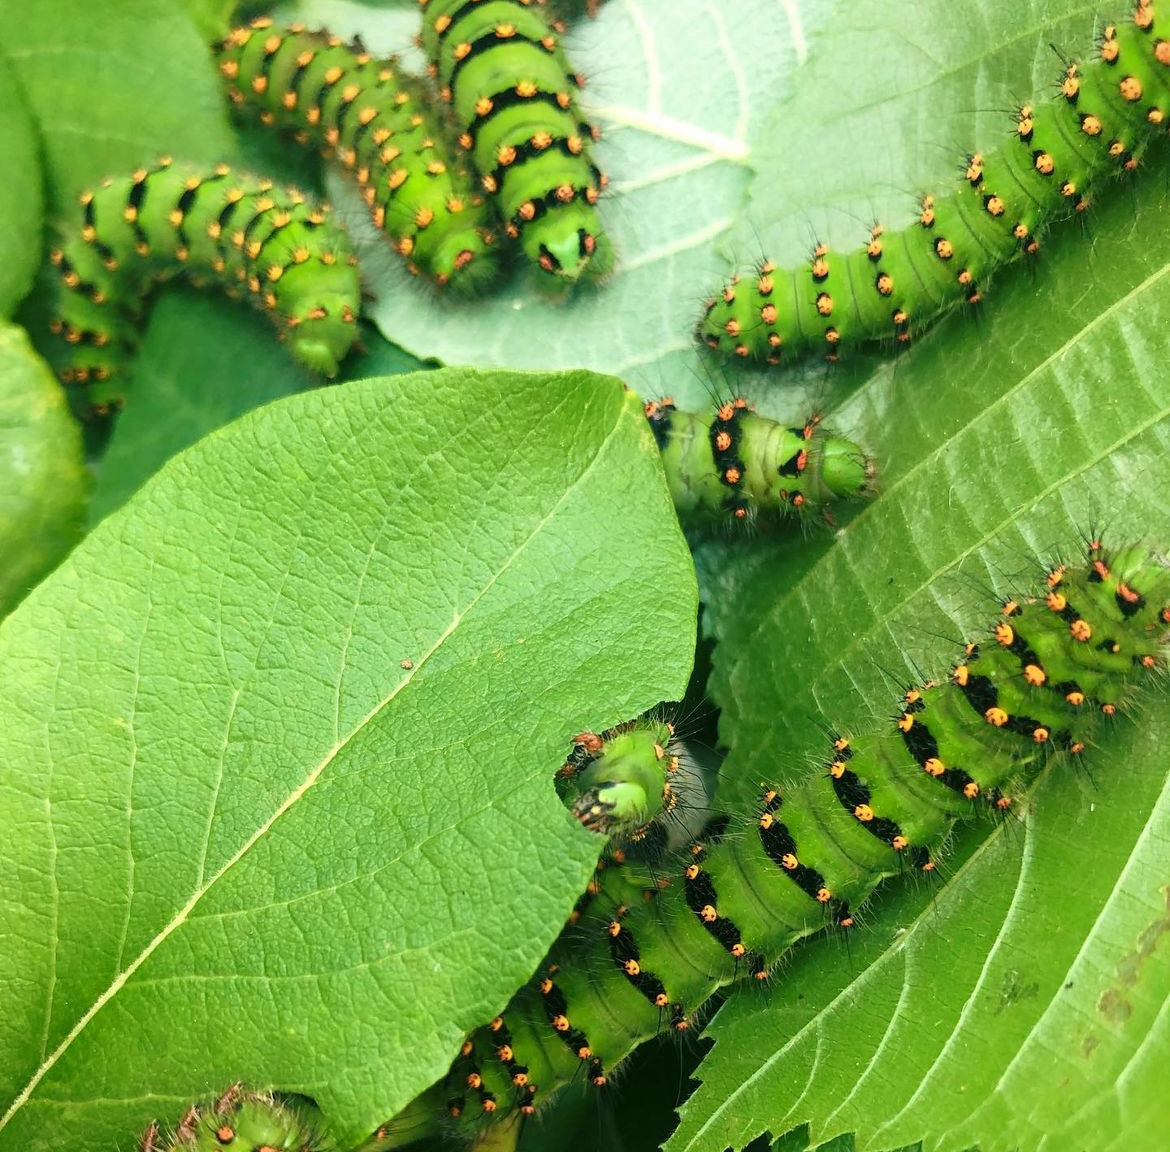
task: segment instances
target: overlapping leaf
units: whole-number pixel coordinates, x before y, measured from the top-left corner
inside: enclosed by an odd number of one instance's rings
[[[109,516],[0,629],[0,658],[9,688],[0,702],[0,803],[9,831],[0,858],[2,1099],[0,1148],[107,1147],[153,1116],[176,1117],[189,1099],[238,1079],[308,1092],[325,1108],[341,1137],[355,1141],[440,1074],[463,1032],[491,1015],[534,966],[588,875],[598,848],[559,807],[550,778],[575,731],[610,724],[681,692],[689,668],[695,604],[693,574],[637,404],[609,377],[449,371],[362,382],[297,396],[256,411],[175,459],[121,510]]]

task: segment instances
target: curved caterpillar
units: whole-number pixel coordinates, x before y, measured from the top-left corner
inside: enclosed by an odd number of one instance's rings
[[[793,428],[759,415],[740,397],[719,405],[713,413],[681,413],[670,399],[645,404],[645,412],[659,447],[671,494],[681,521],[692,524],[750,522],[760,518],[827,513],[827,506],[834,498],[850,498],[870,491],[874,466],[854,442],[824,433],[815,419]]]
[[[686,1031],[712,993],[738,979],[765,979],[794,941],[832,925],[849,926],[855,909],[882,879],[900,873],[907,863],[930,871],[932,855],[956,822],[984,807],[1005,808],[1013,780],[1058,754],[1074,760],[1082,754],[1096,725],[1130,706],[1137,687],[1166,670],[1170,625],[1170,566],[1138,545],[1110,553],[1094,542],[1085,567],[1050,569],[1040,596],[1006,600],[988,638],[967,645],[947,678],[908,690],[885,727],[855,736],[836,734],[823,765],[791,788],[763,787],[743,835],[725,834],[718,821],[686,853],[678,875],[635,900],[625,898],[626,880],[605,878],[584,914],[561,937],[535,977],[517,993],[501,1015],[467,1039],[447,1078],[415,1101],[365,1146],[367,1152],[386,1152],[444,1127],[444,1111],[464,1134],[509,1113],[531,1114],[562,1085],[583,1074],[600,1087],[635,1046],[667,1027]]]
[[[508,235],[519,240],[527,259],[561,284],[603,276],[613,267],[613,247],[602,231],[595,206],[607,180],[589,157],[589,143],[598,134],[582,120],[573,97],[584,81],[572,71],[559,42],[560,25],[549,21],[542,10],[546,0],[419,0],[423,8],[422,46],[459,131],[461,146],[472,156],[485,188],[495,198]]]
[[[194,1105],[187,1111],[170,1137],[165,1139],[157,1124],[150,1124],[138,1144],[140,1152],[333,1152],[334,1144],[318,1133],[302,1109],[279,1100],[271,1095],[247,1091],[237,1083],[213,1102]]]
[[[251,25],[233,30],[220,46],[220,69],[228,83],[229,98],[238,106],[254,109],[263,123],[286,129],[302,144],[311,142],[338,160],[354,177],[378,227],[386,232],[412,273],[425,275],[436,283],[471,291],[496,277],[497,259],[488,208],[447,139],[441,119],[428,109],[421,83],[403,74],[394,61],[379,61],[334,37],[306,31],[303,25],[276,28],[270,18],[257,18]]]
[[[782,270],[766,259],[751,278],[734,278],[708,303],[696,329],[699,341],[725,354],[777,364],[822,351],[830,361],[857,345],[887,339],[901,345],[952,307],[980,302],[992,274],[1002,265],[1037,252],[1045,232],[1054,223],[1088,209],[1098,184],[1136,169],[1148,145],[1163,132],[1170,106],[1170,28],[1166,16],[1156,21],[1154,0],[1136,0],[1131,21],[1105,26],[1093,62],[1066,65],[1055,100],[1018,108],[1012,141],[992,152],[967,156],[964,179],[957,189],[921,200],[916,221],[908,228],[892,234],[875,225],[863,249],[837,257],[818,244],[807,267]]]
[[[346,234],[328,218],[328,209],[291,188],[276,188],[271,180],[234,172],[225,164],[208,174],[177,166],[164,156],[153,168],[140,168],[130,176],[105,180],[97,189],[82,193],[80,227],[49,255],[63,286],[59,316],[49,326],[72,346],[69,364],[59,372],[63,382],[89,384],[85,402],[98,413],[121,405],[125,397],[118,376],[136,344],[141,299],[153,284],[181,273],[222,282],[230,296],[247,292],[254,305],[267,311],[293,354],[315,372],[333,376],[356,337],[361,292],[355,257]]]

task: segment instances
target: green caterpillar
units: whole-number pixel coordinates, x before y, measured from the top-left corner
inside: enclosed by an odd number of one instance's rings
[[[1084,66],[1071,62],[1063,72],[1057,99],[1017,109],[1013,139],[997,151],[967,157],[964,179],[956,190],[922,199],[916,221],[907,229],[892,234],[875,225],[863,249],[838,258],[818,244],[808,266],[784,271],[764,260],[753,277],[734,278],[708,303],[696,329],[699,341],[727,355],[779,364],[823,350],[830,361],[862,343],[886,340],[902,345],[953,306],[980,302],[993,272],[1006,263],[1036,253],[1051,224],[1088,209],[1098,184],[1136,169],[1147,147],[1163,133],[1170,106],[1170,44],[1167,20],[1156,21],[1154,0],[1136,0],[1131,21],[1104,27],[1094,60]]]
[[[308,1110],[281,1101],[271,1095],[246,1091],[237,1083],[210,1104],[196,1104],[187,1111],[170,1137],[164,1137],[157,1124],[151,1124],[139,1140],[139,1152],[333,1152],[335,1145],[320,1133],[308,1115]]]
[[[1078,759],[1097,725],[1130,706],[1137,688],[1165,671],[1170,630],[1170,566],[1139,545],[1110,553],[1094,542],[1085,567],[1050,569],[1041,596],[1005,602],[988,638],[967,646],[947,678],[906,691],[891,722],[873,732],[835,735],[823,766],[790,789],[762,786],[747,829],[717,822],[685,853],[685,863],[671,882],[630,899],[628,877],[607,872],[584,913],[567,928],[532,981],[518,992],[500,1016],[468,1038],[447,1077],[374,1135],[365,1150],[384,1152],[446,1128],[472,1136],[490,1118],[533,1113],[563,1085],[583,1074],[600,1087],[635,1046],[666,1028],[689,1030],[712,993],[739,979],[766,979],[792,943],[832,925],[850,926],[855,909],[882,879],[902,872],[908,863],[930,871],[933,853],[956,822],[985,807],[1006,808],[1014,780],[1056,755]]]
[[[403,74],[394,61],[378,61],[333,37],[306,31],[302,24],[277,29],[269,18],[258,18],[249,26],[235,29],[220,45],[220,67],[233,103],[255,110],[263,123],[288,130],[302,143],[314,143],[353,175],[378,227],[386,232],[411,272],[460,290],[473,291],[495,278],[498,270],[489,210],[454,150],[446,144],[445,126],[427,104],[421,83]]]
[[[560,25],[550,22],[542,10],[546,0],[419,0],[423,10],[422,44],[444,101],[450,104],[462,147],[472,156],[486,190],[495,197],[509,237],[518,238],[526,258],[562,286],[609,273],[613,264],[612,244],[602,232],[596,206],[607,180],[590,158],[589,143],[597,135],[576,109],[575,94],[584,81],[571,69],[559,42]]]
[[[825,514],[832,499],[853,497],[871,490],[874,468],[859,447],[849,440],[825,434],[815,419],[793,428],[754,413],[745,400],[738,398],[720,404],[712,414],[680,413],[670,399],[645,404],[645,412],[659,446],[671,495],[681,520],[696,525],[742,522],[818,512]]]
[[[329,220],[328,210],[294,189],[277,189],[270,180],[236,173],[223,164],[209,174],[177,166],[164,157],[152,168],[140,168],[128,177],[106,180],[95,190],[82,193],[80,226],[49,254],[61,281],[60,314],[50,325],[71,346],[69,362],[59,373],[64,382],[88,385],[83,404],[99,413],[121,405],[125,397],[120,375],[136,346],[142,298],[153,284],[183,271],[193,278],[222,281],[230,295],[248,294],[254,304],[268,312],[293,354],[315,372],[333,376],[356,337],[361,285],[347,234]]]

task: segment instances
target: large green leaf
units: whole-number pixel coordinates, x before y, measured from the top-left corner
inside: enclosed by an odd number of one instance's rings
[[[177,286],[168,288],[151,313],[141,347],[129,375],[127,409],[118,417],[99,469],[90,515],[95,523],[123,503],[172,455],[257,405],[313,386],[317,382],[276,339],[272,324],[258,312],[211,293]]]
[[[80,539],[90,481],[83,464],[80,433],[68,410],[62,390],[44,362],[31,347],[24,329],[0,321],[0,558],[0,618]]]
[[[692,657],[695,579],[637,403],[611,378],[446,370],[300,394],[255,411],[174,459],[125,506],[109,516],[0,629],[0,659],[9,689],[0,700],[0,807],[14,832],[0,850],[1,1095],[0,1147],[25,1150],[120,1143],[150,1116],[177,1116],[187,1100],[239,1078],[312,1094],[346,1140],[365,1133],[441,1073],[464,1031],[491,1015],[535,965],[589,874],[598,848],[558,804],[551,777],[575,731],[606,726],[681,693]]]

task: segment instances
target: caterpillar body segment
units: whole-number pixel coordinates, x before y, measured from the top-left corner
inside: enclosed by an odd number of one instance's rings
[[[613,247],[602,230],[596,206],[607,180],[589,156],[595,130],[582,117],[575,100],[583,81],[572,69],[560,44],[560,25],[548,18],[544,0],[420,0],[423,12],[422,47],[460,135],[460,143],[471,156],[486,191],[495,198],[508,235],[518,240],[527,259],[553,284],[565,285],[606,275],[613,266]]]
[[[681,412],[670,399],[646,402],[645,412],[659,446],[670,491],[681,521],[695,525],[743,522],[825,513],[834,500],[854,498],[872,490],[874,465],[853,441],[827,434],[814,419],[792,427],[756,414],[742,398],[719,404],[713,412]]]
[[[81,195],[77,221],[49,257],[60,276],[59,316],[51,326],[71,346],[69,364],[60,373],[65,382],[87,385],[84,403],[99,412],[123,403],[121,372],[135,350],[143,299],[154,284],[182,273],[196,282],[220,282],[231,296],[245,296],[268,313],[293,354],[317,374],[333,376],[356,337],[361,298],[356,259],[346,233],[331,221],[328,210],[296,189],[275,187],[272,181],[219,166],[209,173],[177,165],[165,157],[152,167],[106,181]]]
[[[430,107],[422,82],[405,74],[395,60],[379,60],[324,33],[311,32],[296,24],[281,28],[264,17],[234,31],[220,45],[219,63],[232,102],[256,114],[263,123],[282,129],[334,159],[355,179],[376,225],[385,232],[411,272],[462,291],[475,292],[494,280],[499,270],[493,214],[456,148],[450,143],[443,117]]]
[[[994,272],[1003,265],[1038,252],[1050,226],[1088,209],[1099,187],[1136,168],[1149,145],[1165,133],[1170,104],[1169,11],[1149,0],[1136,0],[1129,19],[1105,26],[1092,61],[1066,65],[1055,98],[1018,108],[1009,141],[995,150],[967,156],[959,186],[922,199],[912,224],[898,232],[875,226],[861,248],[835,253],[818,244],[806,266],[784,270],[765,260],[753,274],[733,278],[709,301],[696,329],[699,341],[725,355],[780,365],[818,353],[833,361],[855,347],[874,342],[902,345],[952,307],[981,302]]]
[[[737,980],[767,979],[784,952],[800,938],[834,925],[849,926],[855,910],[881,880],[911,867],[932,870],[936,852],[957,820],[1011,804],[1010,786],[1055,755],[1070,761],[1081,756],[1102,724],[1131,705],[1137,689],[1165,673],[1170,624],[1170,566],[1140,545],[1111,552],[1094,542],[1084,566],[1051,568],[1038,595],[1005,601],[988,634],[965,647],[947,676],[905,692],[888,722],[871,732],[833,737],[822,765],[792,787],[762,786],[749,813],[733,813],[688,848],[671,879],[631,898],[627,880],[604,873],[593,898],[566,928],[537,973],[494,1020],[468,1037],[448,1077],[417,1100],[368,1147],[369,1152],[404,1146],[402,1134],[430,1124],[471,1134],[505,1115],[534,1112],[564,1084],[581,1075],[602,1086],[636,1045],[666,1029],[691,1030],[711,994]]]

